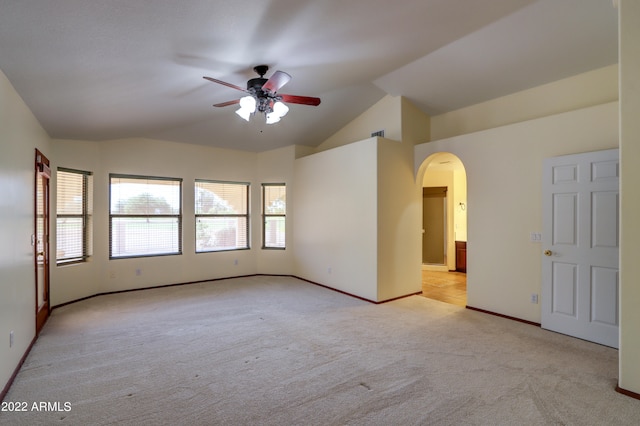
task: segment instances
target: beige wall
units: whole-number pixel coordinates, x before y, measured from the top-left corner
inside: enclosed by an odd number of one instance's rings
[[[437,140],[543,117],[610,102],[618,100],[618,65],[613,65],[547,84],[474,105],[451,112],[438,115],[431,117],[431,140]]]
[[[289,190],[294,190],[293,173],[294,146],[259,154],[144,139],[129,139],[99,142],[53,140],[53,168],[67,167],[94,172],[94,239],[93,256],[89,262],[52,268],[52,305],[56,305],[98,293],[259,273],[290,274],[292,269],[292,251],[290,246],[285,250],[261,250],[261,183],[270,182],[285,183]],[[183,178],[183,255],[108,260],[108,177],[109,173],[172,177]],[[245,250],[195,254],[194,179],[205,179],[247,182],[251,184],[250,192],[251,250]],[[288,209],[288,230],[292,231],[291,220],[294,214]],[[292,237],[288,234],[287,243],[291,243]],[[54,228],[52,244],[56,242]],[[55,196],[51,206],[55,210]]]
[[[530,232],[542,232],[542,198],[541,191],[543,158],[567,154],[613,148],[618,147],[618,102],[593,107],[418,145],[415,149],[415,166],[419,183],[428,164],[427,157],[438,152],[451,152],[462,160],[467,174],[468,294],[468,305],[479,308],[540,323],[540,305],[530,303],[531,294],[541,294],[541,243],[530,243]]]
[[[640,297],[640,222],[637,215],[640,210],[640,137],[640,89],[639,85],[640,67],[640,2],[633,0],[620,0],[619,12],[620,16],[620,119],[621,191],[621,221],[620,298],[621,302],[620,313],[620,372],[619,387],[640,394]]]
[[[94,243],[92,248],[93,255],[88,262],[58,267],[53,260],[51,267],[52,288],[51,301],[53,306],[65,302],[93,295],[103,291],[103,282],[106,275],[106,263],[101,260],[108,256],[108,242],[99,230],[108,228],[108,223],[105,214],[98,214],[109,206],[101,191],[95,191],[106,184],[101,165],[101,155],[100,144],[96,142],[70,141],[64,141],[54,140],[51,159],[52,165],[52,172],[51,186],[53,190],[50,206],[52,213],[56,211],[58,201],[55,191],[57,180],[57,168],[62,167],[93,172],[94,176],[94,206],[93,227]],[[54,216],[52,219],[52,225],[51,242],[52,248],[56,248],[57,238]]]
[[[420,110],[404,97],[395,97],[388,95],[382,99],[318,146],[316,152],[322,151],[369,138],[374,131],[385,130],[384,138],[394,140],[406,142],[411,145],[430,141],[431,126],[430,117]]]
[[[45,156],[50,157],[50,143],[49,138],[13,87],[4,74],[0,70],[0,236],[0,319],[0,390],[4,387],[35,335],[35,294],[33,246],[31,244],[31,236],[34,232],[34,170],[35,148],[39,149]],[[15,332],[13,347],[9,347],[9,336],[11,331]]]
[[[285,183],[288,203],[287,208],[287,217],[291,219],[295,214],[292,201],[296,195],[296,183],[293,178],[294,168],[294,161],[296,157],[296,146],[291,146],[261,153],[257,155],[257,173],[260,183]],[[294,230],[292,221],[286,220],[286,250],[258,250],[257,255],[257,263],[256,268],[259,273],[270,274],[291,274],[293,270],[293,236]],[[262,223],[254,223],[254,236],[262,232]],[[254,215],[261,214],[261,204],[254,209]],[[258,249],[262,245],[261,239],[254,248]],[[257,184],[254,191],[261,191]]]
[[[467,213],[466,209],[467,201],[467,179],[466,172],[463,167],[455,169],[453,172],[454,176],[453,213],[454,217],[454,228],[453,232],[455,241],[467,241]]]
[[[421,288],[420,265],[420,227],[421,208],[418,188],[415,186],[412,166],[413,145],[383,138],[372,138],[327,150],[296,160],[294,181],[297,189],[293,206],[296,213],[294,223],[295,275],[373,301],[382,301],[418,292]]]
[[[378,205],[377,184],[377,142],[374,137],[304,157],[295,161],[294,176],[296,191],[293,207],[295,214],[293,222],[294,234],[294,274],[302,278],[325,285],[373,301],[377,300],[378,294],[377,285]]]
[[[419,211],[410,200],[418,193],[427,158],[433,153],[451,151],[463,161],[467,173],[468,263],[469,305],[533,321],[540,322],[540,305],[530,304],[530,293],[540,293],[541,271],[541,244],[529,242],[529,232],[541,230],[541,173],[543,157],[618,147],[618,115],[621,120],[621,203],[622,209],[620,386],[640,394],[640,330],[640,288],[637,284],[640,229],[635,213],[640,207],[640,169],[635,164],[640,156],[639,101],[637,80],[640,70],[638,50],[640,6],[632,0],[621,0],[621,28],[620,105],[616,65],[429,119],[402,99],[388,96],[319,146],[320,153],[293,161],[314,151],[306,147],[290,147],[262,154],[247,153],[143,139],[97,142],[50,140],[2,73],[0,77],[0,168],[2,176],[0,191],[0,341],[8,342],[8,331],[15,330],[15,346],[0,345],[0,382],[5,384],[34,336],[34,306],[33,250],[29,242],[33,229],[33,153],[36,146],[52,159],[53,170],[59,166],[95,171],[94,259],[86,264],[58,268],[52,265],[52,305],[101,292],[251,273],[290,273],[373,300],[383,300],[413,288],[416,269],[404,266],[419,254]],[[193,254],[193,187],[184,186],[184,255],[159,258],[108,260],[108,172],[182,177],[187,183],[196,178],[248,181],[252,183],[252,251]],[[284,181],[292,195],[288,213],[288,250],[260,252],[259,184],[263,181]],[[381,145],[368,138],[371,132],[384,129],[387,138],[415,143],[438,139],[415,147],[414,160],[384,140]],[[405,189],[407,169],[418,175]],[[394,159],[381,164],[381,155]],[[395,185],[404,193],[392,193]],[[334,227],[340,232],[327,234]]]
[[[420,222],[422,216],[419,190],[416,186],[411,168],[413,153],[413,147],[416,143],[428,141],[430,130],[430,118],[403,97],[385,97],[317,147],[316,151],[320,153],[339,147],[347,146],[355,142],[362,143],[375,131],[385,130],[385,137],[377,140],[377,154],[376,171],[378,190],[377,195],[378,199],[376,209],[369,213],[378,215],[376,232],[377,238],[377,250],[376,295],[367,299],[381,301],[420,291],[421,283],[419,266],[421,245]],[[336,149],[326,164],[323,173],[330,169],[332,175],[339,166],[332,166],[331,160],[338,164],[342,151]],[[296,225],[296,232],[303,232],[300,227]],[[300,247],[296,243],[296,254]],[[323,179],[320,174],[315,179]]]
[[[402,140],[402,98],[387,95],[382,99],[347,125],[319,145],[316,150],[318,152],[370,138],[372,133],[381,130],[385,130],[385,138],[396,140]]]
[[[401,96],[401,137],[397,139],[412,145],[428,142],[430,140],[431,128],[431,118],[426,114],[420,110],[407,99]],[[387,135],[386,138],[395,139]]]
[[[377,174],[378,196],[377,204],[378,264],[378,280],[377,301],[383,301],[403,296],[421,291],[421,220],[422,216],[421,189],[415,185],[413,170],[411,166],[413,158],[413,144],[409,142],[378,138]]]

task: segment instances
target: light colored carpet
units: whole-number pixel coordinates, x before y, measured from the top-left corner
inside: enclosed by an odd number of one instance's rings
[[[615,393],[618,351],[527,325],[416,296],[377,306],[294,278],[259,276],[96,297],[54,310],[4,401],[49,402],[70,403],[70,411],[0,413],[0,425],[107,425],[112,424],[139,425],[445,425],[549,425],[637,425],[640,421],[640,401]]]

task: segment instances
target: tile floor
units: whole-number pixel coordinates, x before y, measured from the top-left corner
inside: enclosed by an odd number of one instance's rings
[[[466,274],[459,272],[448,272],[428,271],[422,270],[422,295],[429,298],[460,306],[466,306],[467,299],[466,294]]]

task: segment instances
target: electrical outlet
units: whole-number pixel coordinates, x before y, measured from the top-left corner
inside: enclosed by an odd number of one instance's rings
[[[531,303],[536,304],[538,303],[538,294],[534,294],[536,293],[532,294],[531,295],[531,300],[530,298]]]
[[[327,273],[330,274],[332,273],[332,268],[330,267],[327,268]]]
[[[10,331],[9,340],[9,347],[11,348],[13,346],[14,342],[14,331]]]
[[[238,259],[235,259],[234,261],[234,265],[238,265],[239,261],[238,263]]]
[[[141,276],[142,274],[142,270],[139,268],[137,268],[136,271],[136,276]]]

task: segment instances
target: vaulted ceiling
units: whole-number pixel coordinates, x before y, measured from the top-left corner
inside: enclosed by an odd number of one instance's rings
[[[252,151],[262,151],[293,144],[316,146],[387,94],[404,96],[431,116],[609,65],[617,63],[617,11],[610,0],[251,0],[55,0],[0,0],[0,68],[52,138],[95,140],[142,137]],[[265,125],[263,117],[255,116],[248,124],[234,113],[236,107],[213,108],[212,104],[237,99],[243,92],[202,79],[207,75],[243,87],[248,79],[255,77],[254,65],[269,64],[271,72],[282,69],[294,77],[281,92],[322,98],[320,106],[290,105],[290,113],[275,125]]]

